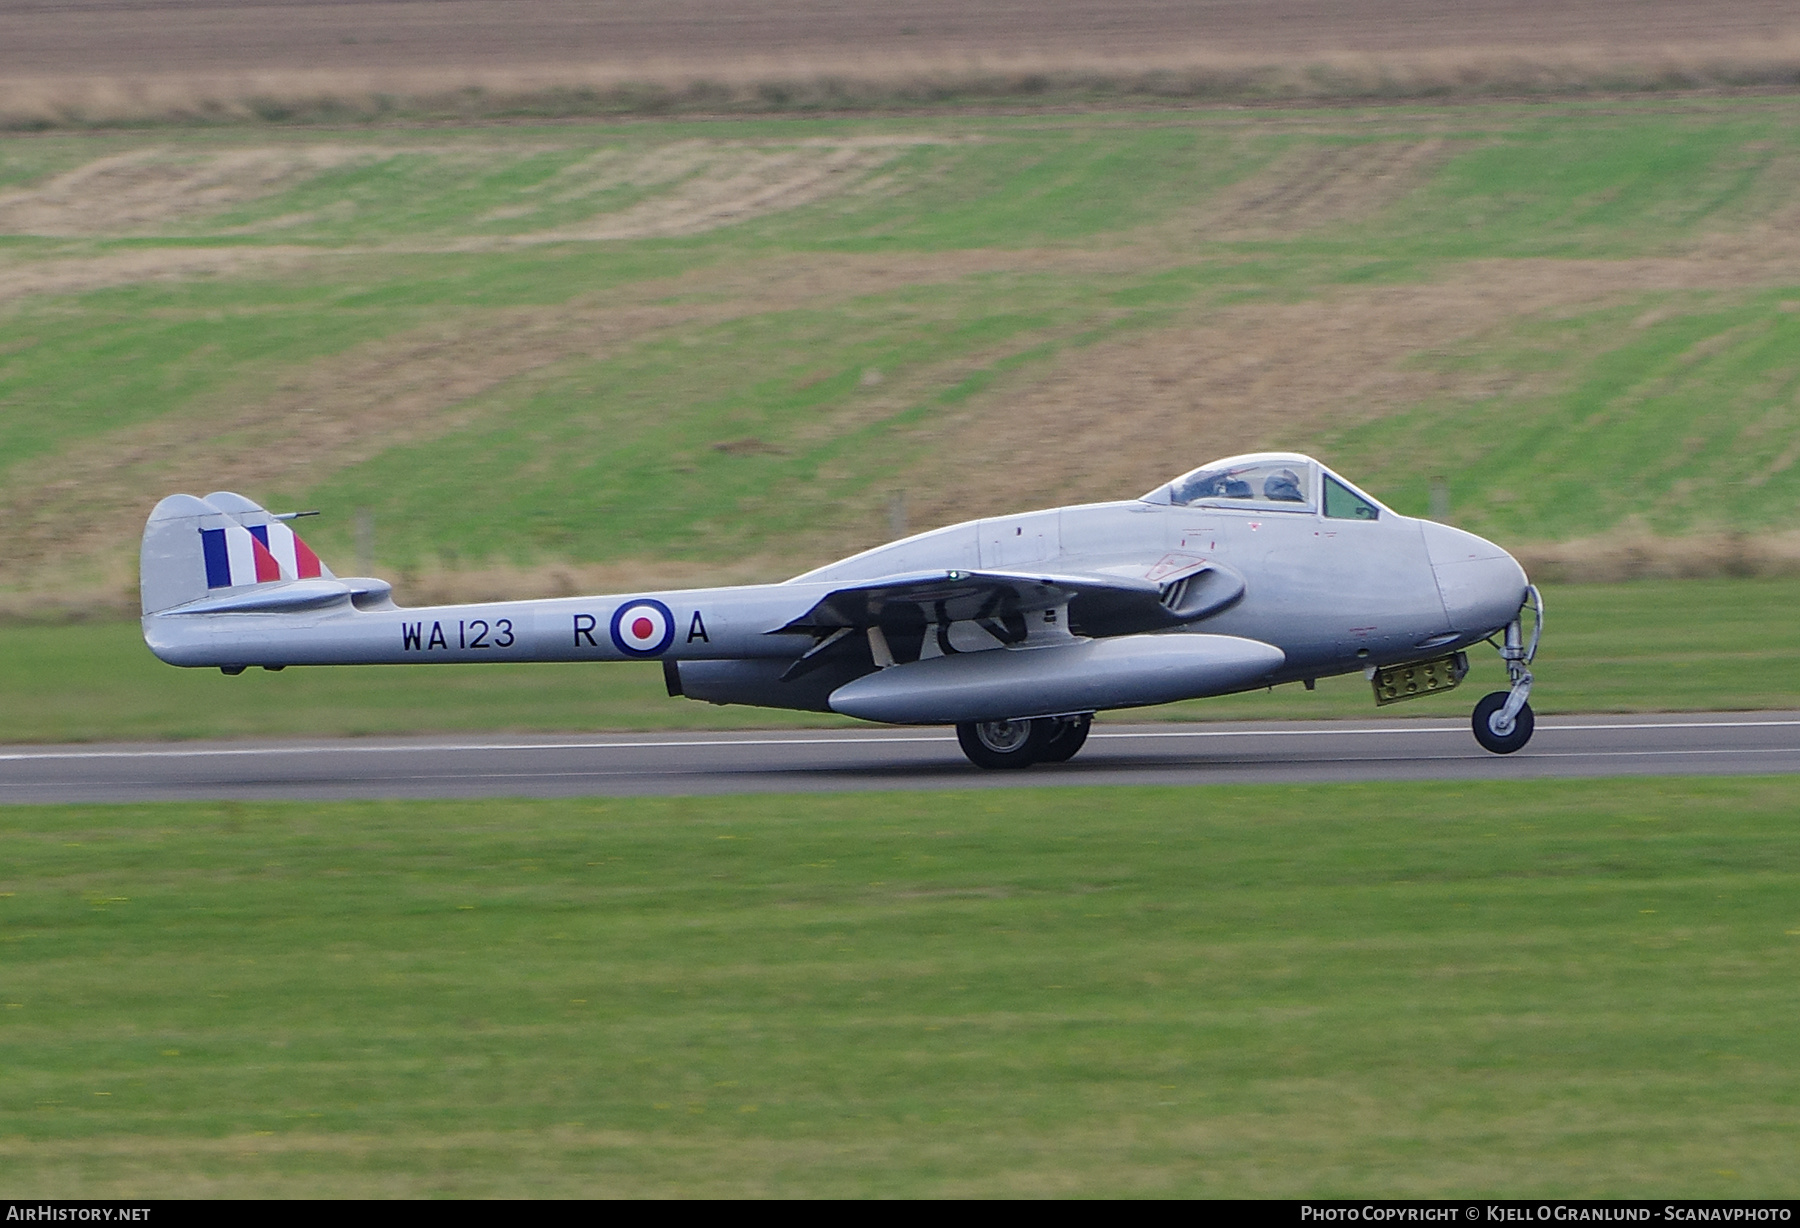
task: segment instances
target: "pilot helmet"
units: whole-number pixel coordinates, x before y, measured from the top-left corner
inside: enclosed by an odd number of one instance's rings
[[[1264,484],[1264,497],[1273,501],[1305,502],[1305,498],[1300,488],[1300,478],[1292,469],[1282,469],[1268,476]]]

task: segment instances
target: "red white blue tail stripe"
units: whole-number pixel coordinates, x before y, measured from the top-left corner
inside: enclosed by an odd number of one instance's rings
[[[248,527],[234,525],[225,528],[201,530],[208,589],[319,577],[322,573],[320,561],[311,549],[285,524],[276,522]]]

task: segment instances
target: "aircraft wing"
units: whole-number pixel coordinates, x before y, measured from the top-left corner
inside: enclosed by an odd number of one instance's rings
[[[969,621],[983,626],[1004,642],[1023,638],[1023,614],[1069,605],[1071,624],[1088,635],[1116,635],[1163,628],[1185,623],[1235,600],[1243,591],[1242,580],[1220,569],[1201,567],[1169,582],[1117,575],[948,570],[889,576],[836,588],[818,600],[809,611],[772,632],[830,636],[839,631],[900,623]],[[1188,599],[1197,578],[1208,591],[1204,603]],[[1218,583],[1205,585],[1211,571]]]

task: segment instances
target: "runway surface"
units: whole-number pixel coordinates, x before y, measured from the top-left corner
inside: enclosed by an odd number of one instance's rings
[[[1628,775],[1800,773],[1800,712],[1540,718],[1532,744],[1509,758],[1479,750],[1464,720],[1410,720],[1098,725],[1082,753],[1070,764],[1012,772],[982,772],[964,761],[951,731],[940,729],[475,737],[12,747],[0,749],[0,802],[27,803],[237,799],[471,798],[1117,785],[1402,780],[1475,780]]]

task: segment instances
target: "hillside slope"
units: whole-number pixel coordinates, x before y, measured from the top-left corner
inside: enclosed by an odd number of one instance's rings
[[[412,596],[781,575],[909,529],[1026,505],[1129,496],[1211,456],[1266,445],[1315,450],[1406,511],[1425,512],[1435,478],[1458,522],[1513,544],[1607,542],[1642,565],[1719,566],[1724,541],[1743,570],[1780,565],[1800,528],[1800,101],[1739,99],[1604,104],[286,131],[238,129],[0,139],[0,513],[9,528],[0,586],[11,608],[131,603],[137,534],[147,507],[167,491],[237,488],[273,505],[325,508],[311,535],[326,555],[395,575]]]

